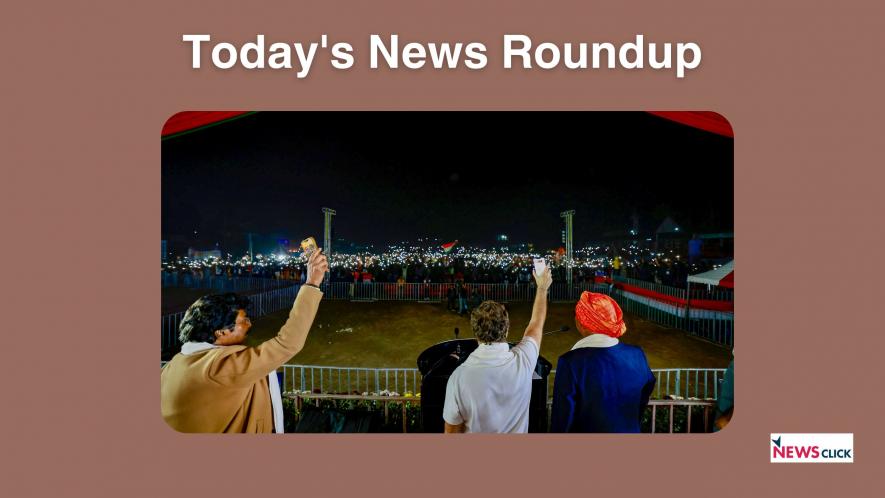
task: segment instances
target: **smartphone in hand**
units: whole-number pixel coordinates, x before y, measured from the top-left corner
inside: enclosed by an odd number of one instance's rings
[[[312,237],[307,237],[306,239],[302,240],[301,244],[301,248],[304,254],[305,259],[309,258],[312,253],[317,250],[317,245],[315,239]]]
[[[545,259],[541,258],[533,258],[535,274],[539,276],[545,272],[546,268],[546,263]]]

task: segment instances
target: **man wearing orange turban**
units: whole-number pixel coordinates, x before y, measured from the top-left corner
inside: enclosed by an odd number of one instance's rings
[[[583,292],[579,301],[576,306],[576,325],[584,336],[591,334],[603,334],[615,338],[621,337],[627,329],[623,319],[623,313],[618,304],[611,298],[604,294],[588,292]]]
[[[559,358],[554,383],[554,397],[552,411],[551,432],[639,432],[641,418],[655,384],[655,380],[643,351],[638,347],[622,343],[618,340],[626,331],[622,310],[614,300],[605,294],[584,292],[576,306],[575,317],[577,329],[584,336],[572,349]]]

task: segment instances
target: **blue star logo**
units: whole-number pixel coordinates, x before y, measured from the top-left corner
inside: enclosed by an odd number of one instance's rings
[[[771,441],[778,447],[782,446],[781,445],[781,436],[780,436],[776,439],[772,439]]]

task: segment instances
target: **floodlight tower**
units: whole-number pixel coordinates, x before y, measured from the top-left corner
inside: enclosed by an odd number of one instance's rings
[[[323,251],[331,265],[332,235],[332,216],[337,214],[334,209],[323,207],[322,211],[324,214],[324,236]],[[328,282],[330,274],[326,271],[325,281]]]
[[[575,213],[575,210],[568,210],[560,213],[561,218],[563,218],[565,223],[566,265],[566,278],[569,290],[569,295],[571,298],[571,293],[573,277],[572,273],[573,261],[573,217]]]

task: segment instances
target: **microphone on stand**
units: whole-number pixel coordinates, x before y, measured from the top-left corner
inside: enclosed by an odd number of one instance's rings
[[[570,327],[566,326],[562,326],[557,330],[549,331],[544,333],[545,336],[551,334],[561,332],[565,332],[570,330]]]
[[[461,346],[459,342],[456,346],[455,350],[447,355],[443,356],[436,361],[427,372],[427,375],[429,375],[436,370],[441,367],[448,363],[453,364],[457,366],[462,361],[461,354],[462,356]]]

